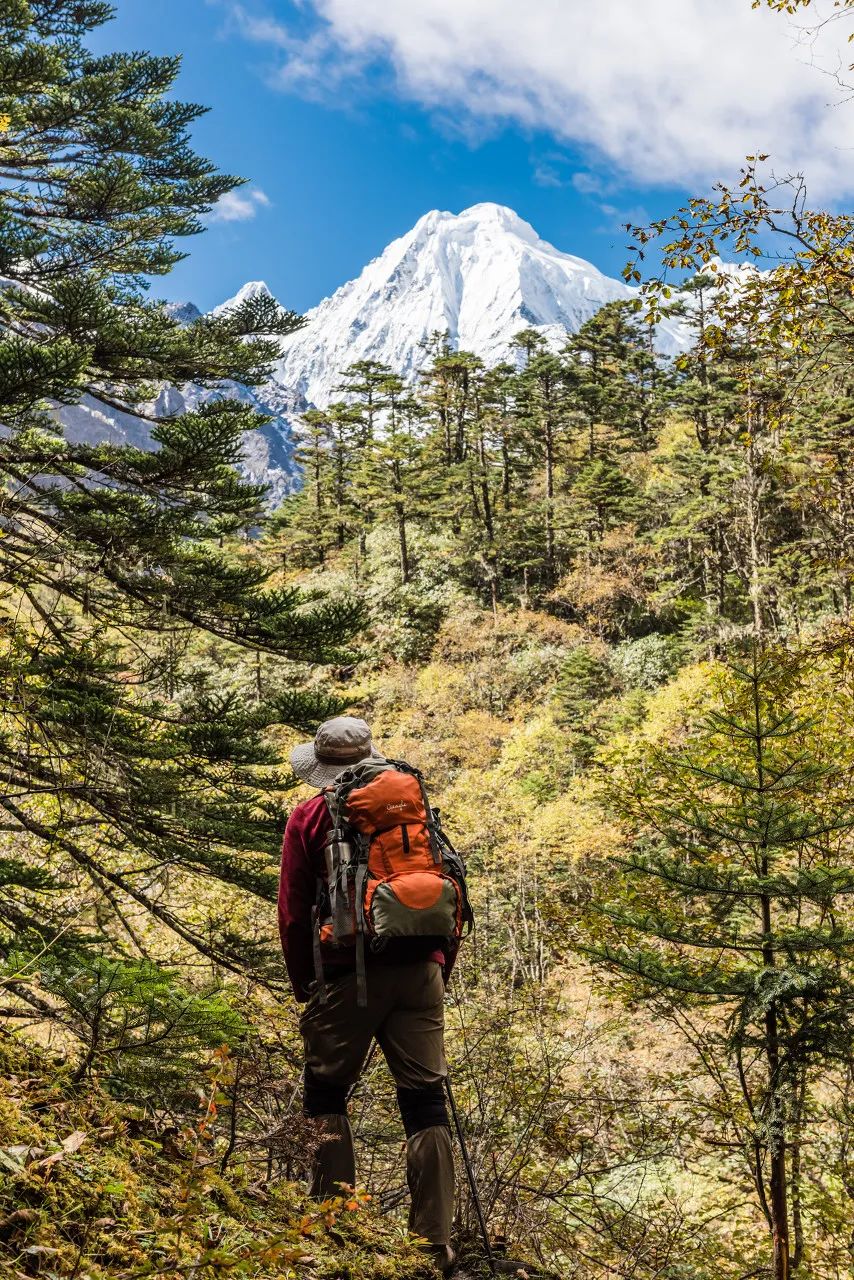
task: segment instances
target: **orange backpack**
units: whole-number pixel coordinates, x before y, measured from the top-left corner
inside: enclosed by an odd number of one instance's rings
[[[325,847],[326,876],[319,883],[314,919],[315,967],[321,998],[325,999],[321,947],[356,947],[358,1003],[365,1004],[365,939],[377,951],[391,938],[414,937],[435,939],[437,944],[461,937],[473,927],[473,915],[466,890],[465,865],[442,830],[437,815],[430,805],[420,772],[405,763],[377,758],[341,773],[324,793],[333,826]]]

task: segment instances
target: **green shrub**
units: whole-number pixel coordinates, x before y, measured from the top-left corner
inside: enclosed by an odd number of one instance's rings
[[[612,669],[624,685],[631,690],[652,690],[663,684],[675,674],[681,664],[682,656],[680,643],[674,637],[653,633],[638,639],[621,643],[614,650],[611,662]]]

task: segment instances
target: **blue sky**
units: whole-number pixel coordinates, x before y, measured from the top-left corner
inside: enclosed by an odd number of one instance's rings
[[[750,0],[717,0],[714,11],[699,0],[677,0],[683,29],[671,50],[654,26],[669,21],[673,0],[648,0],[651,29],[631,30],[637,0],[610,0],[613,18],[627,14],[621,38],[607,22],[599,31],[581,0],[529,0],[525,7],[498,0],[196,0],[117,0],[118,17],[94,37],[95,48],[144,48],[185,58],[179,94],[212,107],[195,132],[196,146],[224,169],[251,179],[242,199],[225,206],[204,235],[186,244],[192,254],[156,292],[210,307],[251,279],[265,279],[284,304],[304,311],[349,278],[431,207],[455,210],[486,199],[512,206],[549,241],[617,275],[625,260],[627,238],[620,224],[671,211],[687,192],[703,188],[754,144],[766,149],[776,128],[790,145],[792,126],[779,118],[781,44],[757,70],[748,91],[737,53],[704,87],[697,82],[705,61],[690,66],[692,27],[713,11],[731,19],[737,49],[752,40],[765,52],[784,20],[768,15],[750,17]],[[835,133],[820,142],[814,126],[808,133],[821,188],[839,167]],[[807,111],[819,112],[823,103],[797,66],[783,89]],[[745,92],[738,126],[733,125],[733,96]]]

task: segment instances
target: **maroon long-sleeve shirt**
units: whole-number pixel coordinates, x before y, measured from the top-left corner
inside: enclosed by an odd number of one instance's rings
[[[308,999],[309,984],[315,979],[312,930],[312,910],[316,902],[318,878],[325,876],[324,846],[331,827],[331,820],[323,795],[317,795],[297,805],[289,817],[284,836],[278,899],[278,924],[288,973],[297,1001]],[[447,981],[459,946],[451,942],[438,949],[429,939],[391,939],[382,952],[366,954],[368,963],[408,963],[429,958],[442,965]],[[355,967],[355,948],[323,948],[324,974],[332,974]]]

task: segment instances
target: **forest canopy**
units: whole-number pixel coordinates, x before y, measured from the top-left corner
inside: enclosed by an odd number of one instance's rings
[[[275,1276],[429,1277],[433,1270],[403,1230],[392,1088],[373,1066],[351,1105],[370,1188],[314,1205],[298,1185],[318,1139],[297,1105],[300,1041],[273,920],[280,841],[295,781],[283,763],[295,738],[340,709],[368,716],[384,749],[422,769],[468,864],[479,923],[448,994],[449,1054],[495,1249],[531,1259],[545,1275],[652,1280],[835,1280],[852,1272],[852,799],[854,692],[850,655],[854,553],[851,216],[810,207],[804,180],[772,178],[767,157],[749,157],[739,180],[634,233],[627,278],[643,286],[637,299],[609,304],[559,343],[528,327],[495,366],[433,334],[414,380],[372,359],[343,365],[339,397],[294,425],[302,485],[272,513],[240,470],[246,439],[265,419],[228,387],[261,385],[299,317],[263,297],[182,323],[156,297],[217,200],[240,184],[194,152],[192,131],[204,108],[181,101],[178,58],[90,51],[87,41],[113,10],[97,0],[0,0],[0,1076],[0,1266],[12,1276]],[[97,441],[63,427],[60,408],[84,402],[117,414],[127,431]],[[666,313],[688,337],[680,356],[661,356],[654,323]],[[191,383],[210,393],[193,411],[169,413],[163,390]],[[463,1185],[455,1214],[461,1247],[475,1257],[476,1221]],[[653,246],[665,269],[650,279]]]

